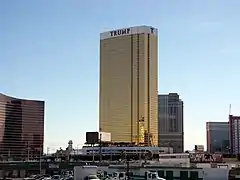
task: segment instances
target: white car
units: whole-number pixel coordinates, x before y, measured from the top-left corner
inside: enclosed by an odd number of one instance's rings
[[[44,177],[43,180],[51,180],[51,177]]]
[[[32,175],[29,177],[24,178],[24,180],[36,180],[34,179],[38,176],[36,175]]]
[[[53,175],[51,178],[51,180],[60,180],[61,178],[61,176],[59,175]]]

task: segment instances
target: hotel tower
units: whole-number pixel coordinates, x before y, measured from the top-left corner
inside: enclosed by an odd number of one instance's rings
[[[145,26],[137,26],[104,32],[100,34],[100,72],[99,117],[99,130],[105,132],[111,133],[111,138],[113,142],[119,142],[134,143],[139,145],[154,146],[158,146],[158,77],[158,32],[156,28]]]

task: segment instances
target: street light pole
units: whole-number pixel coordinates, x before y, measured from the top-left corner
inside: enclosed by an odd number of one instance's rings
[[[29,150],[30,152],[29,142],[28,140],[27,147],[27,162],[29,162],[29,157],[30,153]]]
[[[127,170],[127,180],[130,180],[130,169],[129,164],[130,158],[127,154],[126,160]]]

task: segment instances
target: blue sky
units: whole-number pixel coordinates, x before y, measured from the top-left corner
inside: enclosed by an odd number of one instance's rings
[[[43,0],[39,1],[25,0],[6,0],[0,2],[0,92],[17,97],[35,99],[42,99],[46,101],[46,113],[45,144],[52,151],[57,148],[66,146],[68,140],[73,140],[74,146],[82,144],[85,140],[85,131],[97,131],[98,123],[99,37],[100,32],[113,29],[138,25],[151,25],[159,29],[159,93],[178,92],[185,103],[185,149],[193,148],[194,144],[205,144],[205,121],[226,121],[228,117],[229,106],[231,102],[233,114],[240,115],[240,87],[239,83],[240,29],[239,21],[240,17],[239,9],[240,1],[212,0],[183,0],[179,1],[169,0],[124,0],[120,1],[106,0]]]

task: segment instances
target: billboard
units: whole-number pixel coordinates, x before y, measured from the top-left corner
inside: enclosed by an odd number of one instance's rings
[[[216,154],[200,153],[192,153],[188,154],[190,155],[190,163],[211,163],[209,162],[214,163],[222,163],[223,161],[222,155],[220,154]]]
[[[99,132],[99,140],[100,138],[102,142],[111,142],[111,133],[103,132]]]
[[[97,144],[99,139],[98,140],[99,136],[99,133],[97,132],[86,132],[86,144]]]
[[[194,150],[197,152],[204,152],[204,145],[195,145]]]

